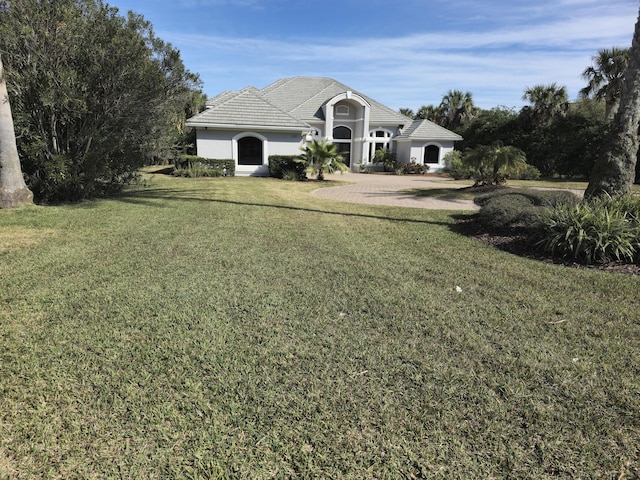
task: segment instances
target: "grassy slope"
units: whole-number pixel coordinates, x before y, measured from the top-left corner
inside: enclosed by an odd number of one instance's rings
[[[118,199],[80,205],[0,211],[0,478],[287,478],[635,478],[640,456],[640,278],[570,269],[509,256],[451,232],[449,213],[336,203],[307,195],[314,185],[262,179],[173,179],[156,176],[150,188]]]

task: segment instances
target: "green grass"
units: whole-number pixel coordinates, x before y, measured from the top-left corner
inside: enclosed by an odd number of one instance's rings
[[[640,440],[640,278],[597,271],[571,269],[512,256],[453,233],[451,213],[338,203],[309,195],[318,184],[247,178],[189,179],[155,176],[147,188],[113,199],[71,206],[31,207],[0,212],[0,478],[338,478],[342,479],[453,478],[637,478]]]

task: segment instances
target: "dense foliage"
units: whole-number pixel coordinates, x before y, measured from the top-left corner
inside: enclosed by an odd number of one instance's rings
[[[539,224],[539,245],[552,254],[559,257],[588,264],[613,261],[633,263],[640,262],[640,197],[627,195],[618,197],[603,196],[594,198],[577,204],[559,205],[552,209],[545,211]]]
[[[306,166],[302,163],[298,161],[299,156],[291,155],[269,155],[269,176],[282,179],[289,179],[302,180],[306,179]]]
[[[540,217],[547,209],[562,206],[575,206],[578,202],[578,198],[570,192],[565,191],[519,190],[503,189],[475,198],[474,202],[481,207],[477,218],[488,231],[504,233],[513,233],[513,229],[530,233],[539,228],[538,221]]]
[[[98,0],[22,0],[10,4],[0,15],[0,50],[3,56],[14,115],[18,147],[27,182],[40,202],[82,199],[118,190],[134,178],[139,167],[145,163],[169,157],[182,136],[185,117],[202,98],[198,77],[185,69],[178,51],[155,36],[150,24],[139,15],[130,12],[127,17],[121,16],[118,10]]]

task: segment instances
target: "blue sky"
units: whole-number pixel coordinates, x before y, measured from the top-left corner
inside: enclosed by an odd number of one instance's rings
[[[188,69],[201,75],[204,93],[211,96],[226,90],[237,90],[249,85],[261,88],[280,78],[300,75],[331,77],[395,109],[407,107],[415,110],[425,104],[438,104],[449,89],[470,91],[477,106],[484,108],[499,106],[520,108],[523,104],[521,97],[526,87],[554,82],[567,88],[570,98],[574,99],[586,82],[579,76],[591,63],[591,58],[600,48],[630,47],[639,5],[637,0],[404,0],[396,2],[389,0],[105,0],[124,14],[129,9],[141,14],[152,23],[158,36],[178,48]]]

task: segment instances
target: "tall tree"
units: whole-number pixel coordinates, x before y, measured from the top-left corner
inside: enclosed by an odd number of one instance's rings
[[[596,99],[605,101],[606,108],[605,115],[607,119],[611,119],[617,110],[622,88],[624,73],[628,65],[629,57],[629,49],[614,47],[610,49],[603,49],[598,51],[597,55],[592,57],[593,65],[585,69],[582,74],[582,78],[588,81],[588,85],[580,91],[580,95],[584,98],[592,96]]]
[[[477,110],[474,104],[471,92],[463,92],[459,90],[449,90],[444,96],[441,103],[438,108],[439,112],[439,122],[442,126],[456,130],[466,120],[473,118]]]
[[[180,137],[186,106],[193,100],[192,93],[200,89],[198,77],[185,69],[178,51],[156,37],[150,24],[139,15],[130,12],[126,17],[100,0],[21,0],[11,3],[0,22],[0,46],[10,79],[15,125],[27,182],[39,201],[75,200],[117,191],[136,177],[138,168],[158,157],[168,155]]]
[[[413,119],[414,117],[415,119],[415,114],[412,109],[408,108],[400,108],[399,111],[401,114]]]
[[[438,108],[433,105],[422,105],[418,110],[415,116],[416,119],[425,119],[438,123],[440,115]]]
[[[590,198],[607,194],[613,196],[621,195],[629,192],[633,184],[639,144],[638,137],[638,129],[640,122],[640,10],[629,53],[629,63],[624,75],[620,99],[620,104],[612,122],[611,133],[592,171],[589,184],[585,193],[585,197]]]
[[[21,169],[16,143],[13,120],[3,68],[2,58],[0,54],[0,208],[8,208],[17,206],[23,204],[31,203],[33,199],[33,194],[26,186]]]
[[[567,91],[565,87],[559,87],[555,82],[547,85],[537,85],[533,87],[528,87],[523,94],[523,100],[529,101],[533,106],[523,108],[524,113],[534,124],[539,125],[548,123],[555,117],[565,115],[568,109],[569,104]]]

